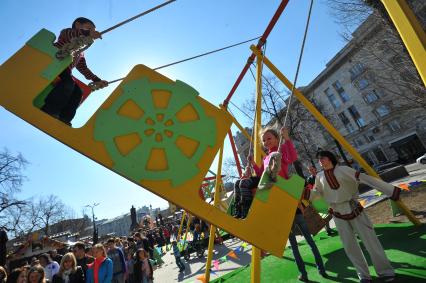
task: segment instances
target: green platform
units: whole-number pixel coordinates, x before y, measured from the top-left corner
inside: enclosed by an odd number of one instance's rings
[[[411,283],[420,282],[426,282],[426,226],[415,227],[407,223],[402,224],[376,225],[376,232],[386,251],[387,255],[391,261],[392,265],[396,268],[397,278],[394,282],[407,282]],[[354,269],[347,257],[341,244],[339,236],[329,237],[323,231],[314,238],[323,257],[327,272],[332,277],[329,279],[324,279],[317,272],[313,256],[308,245],[304,241],[299,243],[300,252],[305,262],[309,278],[313,282],[359,282]],[[299,282],[297,278],[299,274],[290,248],[286,250],[284,258],[278,258],[274,256],[269,256],[263,259],[261,263],[261,282],[275,283]],[[242,283],[250,282],[250,266],[245,266],[229,273],[211,282]],[[364,252],[370,265],[370,271],[373,276],[374,282],[382,282],[377,277],[367,253],[363,247]]]

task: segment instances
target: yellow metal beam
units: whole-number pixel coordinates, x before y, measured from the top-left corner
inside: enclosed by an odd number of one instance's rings
[[[254,147],[254,162],[259,165],[262,161],[261,158],[261,154],[262,150],[260,146],[259,133],[261,129],[262,125],[261,120],[262,92],[262,66],[263,68],[262,56],[257,56],[257,61],[256,88],[256,112],[254,128],[254,139],[253,143]],[[260,249],[252,245],[251,271],[251,283],[260,283],[260,274],[261,270],[260,263]],[[261,53],[257,48],[259,53]]]
[[[186,216],[186,211],[183,211],[181,221],[180,226],[178,231],[177,240],[180,240],[181,235],[184,221],[184,219]]]
[[[185,233],[183,241],[184,242],[184,246],[185,248],[186,244],[187,235],[189,231],[191,220],[191,216],[188,212],[187,217],[188,217],[187,221],[187,224]]]
[[[426,34],[413,12],[408,5],[405,0],[381,0],[402,39],[426,87]]]
[[[220,201],[220,190],[222,182],[221,178],[222,172],[223,149],[223,142],[221,148],[220,146],[219,154],[218,167],[216,175],[216,180],[214,196],[214,206],[217,207]],[[212,259],[216,228],[214,225],[210,225],[210,231],[208,249],[208,253],[206,265],[205,278],[205,282],[209,282],[210,280],[210,271]]]
[[[334,127],[316,108],[296,87],[294,90],[294,94],[297,98],[306,108],[326,129],[342,146],[360,165],[360,166],[366,170],[368,174],[375,177],[380,178],[376,172],[362,157],[356,150]],[[255,53],[258,58],[263,57],[263,63],[274,73],[277,78],[281,80],[288,89],[292,89],[292,84],[273,64],[268,58],[262,55],[260,51],[253,45],[249,48]],[[410,221],[417,226],[421,225],[420,221],[415,217],[407,207],[403,204],[401,200],[397,200],[396,203],[401,211],[405,214]]]

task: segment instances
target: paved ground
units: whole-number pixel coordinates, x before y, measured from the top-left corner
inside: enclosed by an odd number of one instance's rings
[[[200,259],[196,258],[194,253],[189,262],[185,262],[186,269],[185,272],[180,273],[175,263],[175,259],[171,252],[168,252],[163,258],[164,262],[165,262],[163,266],[154,271],[154,281],[167,283],[176,282],[202,282],[196,279],[199,276],[205,273],[206,256]],[[237,268],[250,264],[251,258],[251,247],[249,244],[244,252],[238,254],[240,258],[236,259],[228,258],[227,262],[220,263],[218,271],[214,270],[211,275],[211,279],[214,279],[223,275]],[[393,182],[394,186],[402,183],[408,183],[417,180],[426,180],[426,165],[411,164],[406,166],[407,169],[411,175]],[[237,239],[232,239],[227,241],[222,245],[215,245],[214,251],[213,260],[218,259],[226,255],[230,251],[242,245],[242,242]],[[330,223],[332,228],[336,226],[332,220]],[[367,194],[374,194],[374,191],[364,193]],[[302,240],[302,237],[298,236],[298,240]]]
[[[163,258],[164,262],[165,262],[163,266],[154,271],[154,281],[167,283],[176,282],[202,282],[196,279],[199,276],[205,273],[205,266],[206,264],[207,250],[204,257],[200,259],[197,259],[194,252],[189,262],[185,262],[183,258],[182,259],[185,263],[186,271],[180,273],[175,262],[175,259],[170,250]],[[238,253],[238,259],[228,258],[227,262],[220,263],[218,271],[214,270],[211,275],[211,279],[219,277],[235,269],[250,263],[251,259],[251,247],[249,244],[243,253]],[[213,259],[219,259],[238,247],[243,243],[237,239],[229,239],[231,240],[225,241],[223,245],[215,245]]]
[[[405,166],[409,174],[409,176],[402,178],[392,182],[391,183],[396,186],[403,183],[407,184],[411,182],[422,180],[426,180],[426,165],[422,165],[415,163]],[[373,199],[370,201],[368,201],[365,207],[369,207],[381,201],[387,197],[384,196],[380,196],[382,197],[377,197]],[[363,194],[360,195],[361,198],[367,198],[374,195],[378,192],[378,191],[374,189],[369,191],[368,191]]]

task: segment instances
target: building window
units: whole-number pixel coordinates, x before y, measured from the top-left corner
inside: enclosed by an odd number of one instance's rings
[[[351,133],[355,131],[355,129],[354,127],[348,118],[345,114],[346,113],[342,112],[338,114],[339,117],[342,122],[349,133]]]
[[[354,83],[356,87],[360,90],[364,90],[369,85],[369,81],[364,77],[361,78],[355,82]]]
[[[374,142],[375,140],[374,136],[371,134],[367,134],[363,135],[365,139],[368,143]]]
[[[379,99],[379,96],[375,89],[372,90],[367,92],[364,96],[365,97],[363,97],[366,103],[371,103]]]
[[[349,71],[351,75],[351,80],[353,80],[357,77],[364,72],[365,68],[362,63],[359,63],[359,62],[355,64]]]
[[[337,99],[335,95],[331,91],[328,87],[325,91],[326,94],[330,102],[333,106],[334,109],[337,109],[341,105],[339,101]]]
[[[378,117],[383,117],[389,114],[390,113],[390,109],[389,107],[385,105],[382,105],[378,107],[374,110],[375,115]]]
[[[380,163],[385,162],[389,161],[388,160],[386,156],[381,148],[378,147],[374,149],[373,152],[375,156]]]
[[[395,132],[401,130],[401,127],[398,121],[397,120],[393,120],[389,122],[388,125],[388,126],[392,132]]]
[[[360,128],[366,126],[366,124],[365,122],[357,110],[355,106],[352,106],[348,108],[348,110],[352,117],[356,123]]]
[[[358,147],[362,146],[363,144],[364,146],[364,143],[362,139],[361,138],[357,138],[353,140],[354,144]]]
[[[348,101],[349,101],[350,98],[348,94],[347,94],[342,86],[339,81],[336,81],[332,84],[334,88],[339,95],[341,99],[344,103]]]

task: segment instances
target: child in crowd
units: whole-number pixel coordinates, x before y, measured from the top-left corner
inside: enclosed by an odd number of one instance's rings
[[[83,52],[74,54],[72,64],[59,75],[60,80],[46,98],[41,110],[55,118],[71,126],[71,121],[74,117],[82,98],[82,89],[77,85],[72,76],[72,70],[75,66],[79,72],[85,76],[85,78],[94,82],[98,82],[100,88],[107,86],[108,82],[100,79],[88,69]],[[73,23],[71,28],[63,29],[54,45],[59,48],[71,42],[75,39],[81,37],[90,37],[93,39],[101,38],[101,33],[95,30],[95,24],[87,18],[79,17]]]
[[[139,249],[136,253],[136,261],[134,265],[134,274],[135,282],[138,283],[149,283],[153,282],[153,269],[150,262],[149,261],[149,257],[148,252],[143,249]]]
[[[248,167],[253,166],[256,176],[250,176],[251,174],[250,170],[246,168],[245,176],[236,182],[234,186],[235,204],[237,209],[234,217],[239,218],[246,218],[248,213],[257,187],[263,172],[265,168],[269,165],[269,161],[273,153],[280,150],[282,154],[281,163],[281,169],[278,174],[280,176],[286,179],[289,179],[288,170],[288,166],[292,163],[297,160],[297,153],[293,144],[289,136],[288,129],[284,127],[280,129],[280,133],[273,127],[266,127],[261,131],[260,135],[262,139],[262,143],[267,152],[267,156],[264,157],[261,167],[258,167],[251,156],[249,156],[248,161],[250,163]],[[284,140],[279,150],[278,147],[280,142],[280,135]]]
[[[185,269],[185,267],[181,260],[181,257],[179,249],[176,241],[173,241],[172,244],[173,249],[173,253],[175,257],[176,263],[178,267],[180,272],[183,272]]]
[[[47,281],[45,277],[44,269],[41,265],[37,265],[32,267],[31,268],[28,272],[27,277],[27,282],[30,283],[46,283]]]

